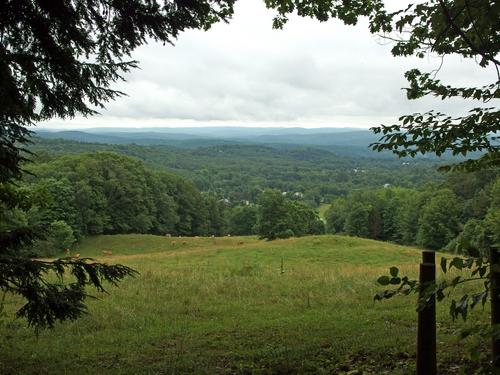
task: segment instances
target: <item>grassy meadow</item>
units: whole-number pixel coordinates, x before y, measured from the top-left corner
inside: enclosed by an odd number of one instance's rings
[[[4,315],[0,321],[0,374],[175,374],[190,373],[223,374],[280,374],[303,373],[326,374],[408,374],[414,370],[416,319],[414,296],[375,303],[372,295],[381,288],[374,281],[394,264],[404,273],[416,276],[420,253],[417,249],[369,240],[339,236],[314,236],[267,242],[251,237],[199,238],[169,238],[146,235],[95,236],[84,240],[74,252],[103,261],[126,264],[141,272],[137,278],[126,280],[117,287],[108,287],[109,295],[92,292],[99,299],[89,301],[89,314],[76,322],[59,324],[52,330],[41,331],[38,336],[21,321],[13,318],[13,313],[20,305],[20,300],[10,296],[6,298]],[[441,304],[438,310],[438,355],[441,373],[455,373],[457,360],[466,354],[466,346],[456,338],[456,330],[461,324],[452,322],[447,312],[448,304]],[[474,315],[486,320],[488,311],[477,310]],[[102,251],[113,253],[105,256]]]
[[[326,212],[327,212],[331,205],[329,204],[321,204],[318,209],[318,213],[320,218],[324,221],[326,221]]]

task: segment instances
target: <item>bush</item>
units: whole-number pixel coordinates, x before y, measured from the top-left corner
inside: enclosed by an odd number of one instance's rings
[[[287,230],[280,232],[276,234],[276,238],[284,239],[289,238],[294,236],[294,234],[293,230],[289,229],[285,229]]]

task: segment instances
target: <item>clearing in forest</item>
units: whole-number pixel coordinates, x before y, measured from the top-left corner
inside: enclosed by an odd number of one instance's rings
[[[412,373],[414,360],[416,325],[415,301],[413,297],[399,298],[381,303],[373,301],[373,295],[382,288],[376,284],[376,279],[394,264],[404,273],[416,276],[420,253],[417,249],[369,240],[340,236],[313,236],[268,242],[251,237],[197,238],[164,237],[147,235],[116,235],[87,238],[75,251],[81,256],[128,265],[141,272],[137,279],[128,279],[117,288],[108,286],[109,295],[90,292],[99,298],[89,303],[89,314],[73,323],[59,324],[54,329],[40,332],[38,336],[22,321],[11,318],[20,301],[9,297],[6,301],[6,315],[0,321],[0,373],[13,374],[70,374],[237,373],[343,373],[357,369],[366,373]],[[458,323],[452,323],[447,311],[447,303],[438,307],[438,344],[441,373],[453,373],[451,363],[461,357],[465,350],[454,334]],[[473,312],[486,320],[488,311]]]

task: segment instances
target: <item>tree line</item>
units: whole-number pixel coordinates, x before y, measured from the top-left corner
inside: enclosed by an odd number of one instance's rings
[[[112,152],[96,152],[51,157],[30,165],[19,191],[37,203],[26,210],[19,208],[11,210],[7,220],[1,225],[5,228],[27,225],[46,226],[46,237],[35,242],[30,250],[33,255],[51,256],[71,246],[83,236],[103,234],[146,233],[159,235],[192,236],[256,235],[270,240],[325,232],[325,226],[314,209],[301,198],[275,189],[261,190],[255,202],[233,203],[214,194],[200,192],[193,183],[183,178],[146,165],[142,161]],[[460,253],[484,252],[488,241],[497,241],[500,227],[500,178],[494,170],[473,173],[456,172],[449,174],[444,183],[430,183],[418,188],[387,187],[356,190],[335,198],[326,214],[326,232],[338,233]]]
[[[266,189],[274,189],[291,193],[300,192],[308,205],[315,206],[328,201],[333,197],[346,194],[354,189],[362,189],[378,187],[388,184],[412,188],[417,187],[427,182],[440,180],[442,176],[437,170],[438,159],[427,159],[399,160],[391,156],[383,159],[360,157],[342,157],[326,150],[297,145],[281,145],[274,147],[259,145],[224,145],[186,149],[181,149],[168,146],[140,145],[130,144],[124,145],[88,143],[59,139],[33,138],[34,144],[29,147],[38,155],[38,159],[47,161],[65,154],[74,154],[101,151],[109,151],[140,159],[149,166],[181,176],[193,182],[198,190],[228,199],[233,203],[245,201],[256,202],[261,192]]]
[[[224,205],[211,195],[203,195],[189,182],[177,176],[148,168],[140,161],[110,152],[98,152],[75,155],[66,155],[44,163],[37,163],[29,166],[22,188],[29,195],[36,196],[36,205],[25,211],[19,209],[12,213],[10,225],[22,222],[32,225],[44,224],[49,229],[46,237],[51,239],[47,244],[39,240],[34,248],[52,249],[57,252],[83,236],[100,234],[141,233],[185,235],[222,235],[225,230],[221,217]],[[64,241],[52,241],[54,237],[67,239]],[[40,251],[45,255],[51,255],[49,251]]]
[[[485,170],[480,172],[470,173],[457,172],[449,175],[443,184],[429,184],[418,189],[392,188],[353,192],[345,196],[335,199],[326,214],[327,231],[331,233],[345,233],[351,235],[411,245],[417,245],[425,248],[474,255],[485,255],[488,243],[500,242],[500,178],[497,170]]]
[[[2,223],[3,230],[25,226],[42,226],[46,228],[45,238],[37,240],[27,252],[32,255],[53,256],[70,247],[83,236],[105,234],[140,233],[180,236],[223,236],[228,234],[243,235],[257,234],[264,238],[272,239],[324,232],[324,226],[314,211],[304,203],[287,198],[278,190],[267,190],[262,192],[257,203],[230,205],[228,201],[212,194],[202,193],[190,182],[182,178],[157,169],[149,168],[139,160],[110,152],[98,152],[73,155],[64,155],[48,161],[30,164],[19,190],[34,202],[28,209],[16,208],[10,211],[7,220]]]

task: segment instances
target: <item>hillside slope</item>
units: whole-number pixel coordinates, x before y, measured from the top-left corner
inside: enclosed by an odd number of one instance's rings
[[[331,152],[321,149],[299,146],[292,148],[279,148],[260,145],[224,145],[186,149],[163,146],[151,146],[87,143],[57,139],[34,138],[31,150],[40,156],[41,160],[57,155],[101,151],[110,151],[137,158],[154,167],[178,174],[193,181],[198,189],[205,192],[211,192],[234,201],[248,200],[254,202],[261,189],[274,188],[284,191],[305,193],[305,199],[316,204],[329,195],[338,196],[352,190],[367,187],[381,187],[385,184],[404,187],[419,186],[431,181],[439,181],[443,176],[437,172],[437,164],[422,160],[413,160],[409,163],[398,160],[384,160],[341,157]]]
[[[415,276],[420,255],[418,250],[369,240],[338,236],[316,236],[266,242],[250,237],[198,238],[172,238],[144,235],[119,235],[88,238],[75,250],[82,255],[133,266],[141,275],[126,281],[90,303],[90,314],[75,323],[59,325],[53,330],[41,332],[38,338],[18,320],[7,319],[0,329],[2,358],[1,367],[5,373],[30,373],[36,368],[38,374],[67,373],[78,374],[265,373],[269,374],[320,373],[344,373],[355,370],[373,374],[405,374],[413,372],[416,316],[414,298],[400,298],[382,303],[373,303],[373,294],[381,288],[374,281],[388,266],[397,265],[404,272]],[[459,361],[464,348],[455,341],[446,306],[439,307],[440,374],[450,374],[448,361]],[[18,300],[8,299],[6,305],[8,317],[19,304]],[[488,311],[478,311],[479,315],[486,321]]]

